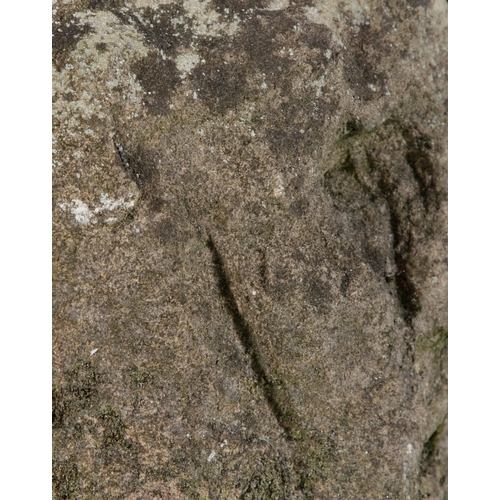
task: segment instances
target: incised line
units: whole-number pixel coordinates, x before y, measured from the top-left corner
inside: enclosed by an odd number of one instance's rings
[[[229,279],[225,270],[224,262],[210,235],[206,244],[212,254],[212,259],[220,293],[224,301],[225,306],[233,321],[236,332],[243,347],[250,360],[251,367],[257,383],[278,423],[285,433],[287,439],[297,440],[302,434],[296,425],[298,421],[295,413],[291,408],[290,399],[283,385],[278,389],[268,375],[260,359],[257,344],[250,327],[239,310],[236,299],[231,288]]]

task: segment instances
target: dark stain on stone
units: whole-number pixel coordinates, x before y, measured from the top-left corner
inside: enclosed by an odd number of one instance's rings
[[[292,478],[290,465],[286,459],[278,455],[277,457],[265,457],[261,460],[252,476],[243,484],[243,490],[238,500],[283,499],[295,498],[295,494],[292,490],[294,482]],[[296,489],[301,489],[299,485]],[[255,436],[255,440],[259,439]]]
[[[370,101],[381,96],[386,84],[386,76],[384,72],[379,72],[371,62],[375,59],[373,53],[380,54],[381,57],[387,54],[388,50],[388,43],[383,41],[383,35],[371,27],[371,25],[360,25],[358,33],[352,36],[348,44],[350,48],[345,64],[345,69],[346,79],[355,95],[365,101]],[[375,87],[374,91],[371,86]]]
[[[125,427],[119,412],[110,405],[103,405],[100,410],[98,417],[104,426],[103,442],[103,446],[106,447],[122,443],[124,441]]]
[[[360,117],[351,117],[349,118],[348,118],[345,124],[345,133],[344,138],[351,137],[362,132],[364,129],[363,125],[359,118]]]
[[[331,30],[322,24],[317,24],[303,21],[306,19],[301,19],[301,29],[299,34],[298,41],[300,44],[304,44],[310,49],[315,51],[314,60],[310,60],[309,62],[313,62],[313,72],[315,69],[314,65],[322,65],[322,70],[328,63],[328,59],[326,55],[326,51],[331,48]]]
[[[75,47],[79,40],[88,33],[93,31],[91,27],[87,24],[79,24],[78,20],[72,16],[67,14],[62,14],[54,18],[52,26],[52,61],[57,70],[61,70],[69,54]]]
[[[277,154],[283,154],[296,155],[299,151],[303,154],[311,155],[321,136],[321,132],[324,126],[326,116],[333,110],[330,104],[319,99],[314,99],[311,95],[298,99],[293,99],[286,103],[282,103],[276,112],[275,112],[268,117],[269,124],[266,136],[272,151]]]
[[[407,0],[408,5],[414,8],[421,7],[427,8],[429,5],[430,4],[430,0]]]
[[[123,7],[123,3],[119,0],[87,0],[84,2],[86,5],[86,9],[95,10],[108,10],[116,13],[117,10]]]
[[[285,36],[293,32],[293,27],[296,21],[285,14],[276,12],[268,12],[262,13],[259,18],[255,16],[248,20],[244,26],[244,32],[238,41],[242,51],[249,54],[254,73],[265,73],[267,83],[275,86],[280,84],[283,85],[283,75],[287,74],[289,67],[293,64],[292,60],[286,57],[281,57],[278,52],[282,48],[282,44],[278,40],[279,37]]]
[[[232,64],[224,64],[224,54],[221,50],[224,44],[216,51],[204,56],[207,63],[202,65],[198,65],[193,71],[192,76],[196,86],[200,89],[199,98],[213,111],[219,114],[224,114],[230,109],[236,108],[245,98],[251,95],[247,87],[248,66],[242,61]]]
[[[402,308],[405,321],[411,327],[413,319],[421,309],[419,295],[415,286],[408,273],[404,270],[398,268],[398,264],[404,262],[405,267],[412,254],[412,233],[407,229],[408,215],[400,205],[392,182],[390,182],[387,175],[382,174],[378,181],[378,186],[382,194],[385,198],[389,209],[390,224],[393,237],[393,241],[395,264],[397,269],[394,276],[386,277],[386,281],[395,280],[398,298]],[[369,162],[376,161],[368,154]]]
[[[114,133],[113,140],[119,163],[131,180],[135,182],[145,200],[148,201],[150,209],[155,212],[159,212],[163,207],[165,203],[158,190],[160,174],[157,165],[159,158],[157,153],[152,150],[147,150],[143,147],[139,146],[132,150],[125,149]]]
[[[93,407],[97,398],[99,387],[103,380],[102,374],[95,368],[91,362],[86,362],[78,361],[68,370],[66,370],[64,374],[66,382],[60,385],[54,386],[52,390],[52,426],[54,431],[61,430],[70,434],[77,435],[82,432],[82,427],[80,415]]]
[[[119,15],[122,21],[127,23],[131,20],[135,28],[144,35],[146,43],[158,49],[163,51],[165,55],[171,54],[177,49],[184,46],[188,47],[192,39],[191,21],[184,8],[176,3],[166,5],[158,5],[156,9],[148,7],[141,10],[140,17],[134,14],[124,13]],[[182,18],[182,24],[175,24],[174,20]]]
[[[294,153],[299,149],[309,149],[313,138],[322,127],[325,117],[330,108],[326,103],[315,97],[316,89],[307,89],[307,97],[295,98],[292,87],[294,60],[288,53],[280,54],[284,42],[279,40],[284,36],[290,38],[292,46],[305,48],[310,56],[304,60],[312,67],[312,78],[318,77],[325,70],[328,63],[326,52],[330,46],[330,31],[325,27],[308,22],[304,17],[300,17],[301,31],[296,33],[297,18],[283,11],[261,11],[258,16],[253,16],[242,20],[242,34],[232,40],[205,41],[202,56],[206,63],[195,68],[190,78],[196,88],[200,89],[199,98],[211,109],[220,114],[224,114],[230,109],[234,109],[246,100],[255,101],[257,91],[249,86],[249,82],[257,75],[262,75],[269,89],[279,92],[284,101],[276,111],[270,110],[265,122],[270,124],[264,134],[274,152]],[[256,117],[253,121],[257,127],[261,119]],[[235,53],[239,55],[238,60],[233,62]]]
[[[307,214],[309,206],[309,201],[305,198],[301,198],[294,200],[290,205],[290,210],[295,214],[299,216],[303,216]]]
[[[265,249],[260,249],[262,250],[258,250],[258,264],[259,278],[260,284],[266,291],[268,288],[268,269],[267,258]]]
[[[96,50],[101,53],[107,51],[107,44],[103,42],[100,42],[95,45]]]
[[[80,483],[80,473],[77,464],[69,460],[53,460],[52,465],[52,483],[55,496],[57,500],[70,500],[77,497]]]
[[[310,304],[321,312],[327,311],[331,305],[332,299],[331,292],[331,288],[328,282],[323,281],[314,273],[308,273],[303,279],[307,293],[307,295]]]
[[[137,185],[140,190],[143,190],[153,183],[153,181],[158,174],[155,160],[154,153],[146,151],[142,146],[137,147],[133,153],[124,149],[119,142],[115,142],[115,146],[123,167],[126,172],[129,176]]]
[[[352,273],[348,271],[349,272],[346,272],[342,278],[340,286],[340,290],[343,296],[346,296],[350,285],[352,281]]]
[[[269,0],[213,0],[211,1],[216,11],[222,14],[226,13],[232,17],[236,13],[240,14],[251,9],[260,9],[264,8],[267,4]]]
[[[162,244],[170,245],[175,244],[183,240],[181,233],[176,226],[171,220],[166,219],[159,222],[155,225],[154,231],[156,235],[159,239]]]
[[[417,134],[414,130],[408,129],[403,132],[403,136],[407,144],[406,160],[412,171],[419,187],[419,194],[427,211],[430,207],[437,208],[438,204],[438,200],[434,166],[432,162],[430,153],[432,149],[432,141],[426,136]]]
[[[373,271],[376,275],[380,275],[384,272],[385,264],[385,259],[383,253],[374,246],[367,243],[370,239],[368,236],[368,232],[365,227],[365,234],[366,236],[361,246],[362,252],[364,259],[369,265]]]
[[[146,93],[143,98],[148,111],[155,115],[166,115],[169,111],[170,98],[175,88],[180,82],[180,78],[175,63],[170,60],[164,60],[157,54],[152,52],[147,56],[137,61],[132,65],[131,69],[136,75],[143,89]]]
[[[425,443],[423,447],[420,462],[420,478],[427,481],[427,490],[431,482],[435,493],[439,492],[435,490],[447,490],[447,474],[448,470],[447,463],[448,459],[447,454],[447,415],[443,422],[437,428]],[[421,491],[421,498],[426,498],[431,496],[431,491]]]

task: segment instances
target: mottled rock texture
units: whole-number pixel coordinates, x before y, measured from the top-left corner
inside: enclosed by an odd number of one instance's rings
[[[447,3],[443,0],[176,0],[172,1],[54,0],[53,5],[54,122],[53,205],[53,370],[54,499],[339,499],[446,499],[447,207]]]

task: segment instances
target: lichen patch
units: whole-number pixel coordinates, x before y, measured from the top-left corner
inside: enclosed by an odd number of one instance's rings
[[[200,57],[199,54],[193,51],[188,51],[181,53],[175,58],[175,62],[178,70],[181,74],[181,79],[185,79],[187,75],[191,73],[192,69],[195,68],[200,61]]]
[[[77,223],[85,225],[90,223],[95,224],[98,222],[97,215],[106,212],[118,210],[127,210],[135,206],[134,194],[129,195],[129,201],[127,201],[123,198],[112,200],[107,193],[102,193],[100,197],[100,204],[94,204],[94,208],[90,208],[88,204],[79,199],[74,199],[69,202],[59,203],[58,206],[65,212],[71,213],[74,217]],[[115,217],[109,217],[103,221],[106,222],[113,222],[118,219]]]

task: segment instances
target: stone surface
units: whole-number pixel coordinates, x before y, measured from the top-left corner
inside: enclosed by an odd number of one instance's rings
[[[53,375],[54,499],[446,499],[447,207],[447,5],[445,0],[311,0],[171,1],[57,0],[53,2],[54,126]]]

